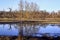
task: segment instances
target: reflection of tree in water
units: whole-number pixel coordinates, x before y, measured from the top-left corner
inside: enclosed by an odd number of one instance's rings
[[[45,24],[41,23],[43,24],[33,23],[21,23],[16,25],[19,27],[19,31],[20,33],[19,34],[25,35],[29,36],[27,35],[33,36],[31,35],[35,35],[36,32],[37,34],[40,29],[40,27],[45,27],[49,24]]]
[[[54,26],[60,27],[60,24],[50,24],[50,25],[56,27]]]
[[[38,32],[39,28],[35,25],[37,24],[25,24],[27,25],[23,27],[25,27],[25,32],[24,30],[25,35],[27,35],[28,37],[28,35],[32,36],[34,33]]]
[[[17,27],[18,29],[17,24],[8,24],[9,27],[8,30],[12,29],[12,26],[15,26],[13,27],[17,29]],[[5,25],[6,24],[3,24],[3,28]]]
[[[32,24],[24,23],[26,24],[21,24],[17,25],[21,28],[19,29],[21,34],[22,31],[22,34],[27,36],[30,35],[31,36],[35,33],[37,33],[40,28],[36,26],[38,25],[36,24],[34,24],[30,23]]]
[[[48,24],[44,23],[42,23],[41,22],[40,27],[47,27]]]
[[[55,26],[55,24],[51,24],[51,26]]]
[[[60,27],[60,24],[56,24],[56,26]]]

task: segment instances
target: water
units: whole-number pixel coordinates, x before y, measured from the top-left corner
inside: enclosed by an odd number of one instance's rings
[[[50,37],[51,36],[55,37],[60,36],[60,24],[36,24],[38,25],[34,24],[29,26],[28,23],[25,27],[24,25],[25,28],[24,33],[24,35],[31,36],[38,36],[39,37],[46,36]]]
[[[10,29],[9,27],[11,26],[8,24],[0,24],[0,36],[17,36],[18,34],[18,29],[14,28],[14,25],[11,25],[12,28]]]
[[[40,30],[37,32],[42,34],[43,37],[45,33],[46,36],[54,36],[55,37],[60,36],[60,26],[56,25],[53,26],[50,24],[45,27],[40,27]],[[38,33],[37,35],[39,36]]]
[[[17,26],[13,24],[11,25],[11,29],[9,28],[10,26],[9,24],[4,24],[6,25],[0,24],[0,35],[3,36],[1,35],[6,36],[18,36],[19,34],[19,29],[14,27],[16,26],[17,27],[21,27],[22,25],[23,29],[22,32],[23,30],[23,35],[26,36],[39,36],[37,37],[45,36],[49,36],[47,37],[51,36],[55,36],[54,37],[60,36],[60,24],[24,24]],[[21,32],[21,31],[20,30],[20,32]]]

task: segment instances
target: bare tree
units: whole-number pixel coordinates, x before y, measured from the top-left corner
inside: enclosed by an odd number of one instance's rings
[[[23,4],[23,0],[20,0],[19,6],[19,10],[22,11],[24,7]]]
[[[30,5],[30,9],[31,11],[35,11],[39,10],[39,8],[37,4],[32,2]]]
[[[25,3],[25,11],[30,11],[29,8],[30,10],[30,5],[26,0]]]

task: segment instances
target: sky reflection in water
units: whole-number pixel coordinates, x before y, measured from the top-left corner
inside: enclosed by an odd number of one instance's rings
[[[4,35],[11,36],[16,35],[14,36],[18,35],[18,29],[15,29],[13,25],[12,24],[12,29],[9,30],[9,24],[5,24],[3,28],[3,24],[0,24],[0,35]]]
[[[45,27],[40,27],[39,33],[60,33],[60,27],[56,26],[57,25],[51,26],[52,25],[47,25],[47,27],[43,28]]]

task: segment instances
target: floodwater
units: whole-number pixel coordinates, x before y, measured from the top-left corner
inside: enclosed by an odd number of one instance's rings
[[[20,32],[23,32],[21,33],[25,36],[39,36],[37,37],[45,36],[49,36],[47,37],[51,36],[55,36],[54,37],[60,36],[60,24],[30,24],[26,23],[28,24],[22,24],[17,26],[16,24],[12,24],[11,26],[8,24],[0,24],[0,35],[3,36],[18,36]],[[20,30],[20,29],[24,29],[21,31]],[[10,29],[10,27],[11,27],[11,28]],[[19,28],[16,28],[17,27]]]

